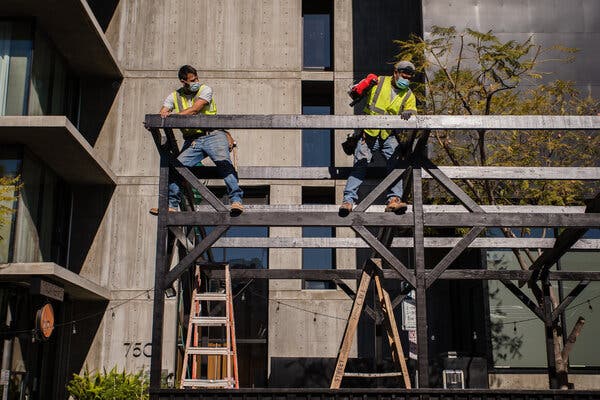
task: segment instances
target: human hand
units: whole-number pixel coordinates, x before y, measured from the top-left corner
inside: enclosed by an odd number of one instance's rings
[[[166,108],[164,108],[160,110],[160,114],[161,118],[165,118],[171,114],[171,111]]]
[[[409,120],[411,116],[413,113],[410,111],[403,111],[401,114],[401,118],[404,120]]]

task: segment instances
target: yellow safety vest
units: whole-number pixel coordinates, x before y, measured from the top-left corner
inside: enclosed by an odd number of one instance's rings
[[[173,92],[174,104],[174,111],[177,113],[191,107],[195,101],[199,99],[198,95],[199,95],[205,86],[203,83],[195,96],[194,97],[190,104],[187,98],[182,94],[183,88],[177,90]],[[211,115],[217,115],[217,109],[216,104],[213,97],[210,102],[201,109],[200,114]],[[205,130],[201,129],[186,128],[188,129],[181,129],[184,139],[187,137],[203,134]]]
[[[363,112],[368,115],[398,115],[406,109],[416,111],[416,99],[410,88],[403,93],[402,91],[391,100],[392,90],[392,76],[386,76],[384,77],[379,77],[378,85],[370,90],[367,102]],[[368,135],[376,137],[379,136],[384,140],[391,134],[391,130],[375,129],[364,129]]]

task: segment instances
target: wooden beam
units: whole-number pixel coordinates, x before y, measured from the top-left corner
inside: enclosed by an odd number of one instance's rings
[[[451,249],[435,267],[427,274],[426,287],[429,288],[433,283],[456,259],[483,230],[485,228],[479,227],[473,227],[460,241],[455,247]]]
[[[557,238],[553,248],[545,251],[540,255],[530,267],[529,269],[535,271],[530,280],[536,281],[541,275],[542,279],[551,266],[557,262],[587,231],[587,228],[568,228],[561,233]],[[590,201],[585,210],[586,213],[596,213],[600,212],[600,193],[598,193],[595,198]]]
[[[420,387],[428,388],[430,386],[429,377],[428,335],[427,306],[427,278],[425,260],[424,233],[424,221],[421,166],[417,164],[413,168],[412,172],[413,190],[413,210],[414,232],[414,248],[413,252],[416,280],[415,290],[416,296],[416,310],[418,379]]]
[[[439,170],[450,179],[497,180],[600,180],[600,167],[516,167],[488,166],[484,167],[472,166],[457,167],[451,166],[438,166]],[[295,167],[239,166],[237,169],[239,179],[252,180],[320,180],[347,179],[353,167]],[[216,167],[202,166],[200,167],[191,167],[191,171],[201,179],[221,179]],[[381,179],[388,176],[387,169],[383,167],[374,167],[368,166],[366,179]],[[422,170],[422,179],[432,179],[432,177],[426,170]]]
[[[223,237],[214,242],[213,248],[369,248],[370,246],[360,237],[355,238],[329,237],[318,238],[284,237]],[[556,240],[552,238],[526,238],[478,237],[469,244],[467,248],[490,249],[530,249],[551,248]],[[458,245],[462,238],[448,237],[424,237],[424,248],[452,248]],[[580,239],[570,249],[600,250],[600,239]],[[394,248],[413,248],[413,237],[395,237],[387,247]]]
[[[565,310],[589,284],[592,281],[588,280],[582,280],[578,285],[573,288],[570,292],[556,308],[552,312],[551,316],[553,321],[557,321],[559,317]]]
[[[359,320],[363,307],[368,287],[371,280],[371,271],[365,270],[362,271],[359,285],[345,329],[342,341],[340,347],[333,376],[331,382],[330,389],[339,389],[342,381],[353,340],[355,336]]]
[[[461,188],[437,168],[430,160],[426,159],[424,162],[424,166],[428,173],[449,192],[465,206],[470,212],[483,212],[483,209]]]
[[[399,169],[395,169],[388,175],[373,189],[369,193],[355,208],[353,211],[356,212],[360,212],[364,211],[382,194],[404,174],[406,170],[398,168]]]
[[[440,130],[600,130],[600,116],[541,116],[521,115],[501,116],[497,115],[491,116],[476,115],[471,116],[457,115],[417,115],[406,121],[399,116],[385,115],[372,116],[367,115],[224,115],[207,116],[203,115],[188,116],[172,115],[164,119],[158,114],[146,114],[145,119],[145,125],[146,129],[159,128],[203,128],[214,129],[218,128],[233,129],[365,129],[372,128],[379,129]]]
[[[174,267],[166,274],[165,281],[166,285],[170,285],[178,279],[188,267],[196,262],[196,261],[220,236],[226,232],[229,227],[228,225],[219,225],[214,228],[201,242],[197,244],[195,248],[190,252]]]
[[[395,255],[372,234],[363,226],[351,226],[371,247],[377,253],[393,268],[397,271],[400,276],[414,287],[415,285],[415,278],[413,274]]]
[[[173,212],[168,214],[168,226],[194,226],[205,225],[212,226],[224,224],[239,226],[320,226],[343,227],[360,226],[400,226],[411,227],[414,223],[412,213],[401,214],[387,213],[352,212],[346,217],[339,216],[337,212],[309,213],[301,213],[290,211],[255,212],[247,209],[243,214],[236,216],[230,216],[228,212]],[[435,212],[424,214],[424,226],[433,227],[477,226],[488,227],[578,227],[593,228],[600,227],[600,213],[588,214],[531,214],[509,213],[442,213]]]
[[[312,270],[290,269],[231,269],[231,275],[233,279],[243,280],[250,279],[288,279],[321,280],[348,279],[360,279],[361,269],[318,269]],[[512,281],[528,279],[531,275],[532,271],[514,270],[493,270],[471,269],[451,269],[442,273],[438,279],[455,280],[507,280]],[[550,271],[548,278],[553,281],[579,281],[583,280],[600,281],[600,271]],[[403,280],[394,269],[383,269],[384,279]],[[216,263],[204,262],[197,262],[205,271]],[[210,271],[215,277],[219,276],[217,271]]]
[[[542,308],[540,307],[533,301],[524,293],[512,282],[508,280],[504,279],[500,279],[503,285],[507,288],[526,306],[543,322],[545,321],[544,312]]]

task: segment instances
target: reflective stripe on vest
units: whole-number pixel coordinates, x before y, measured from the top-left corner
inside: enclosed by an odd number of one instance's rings
[[[366,106],[363,111],[366,115],[399,115],[404,109],[406,104],[412,93],[409,87],[399,103],[399,96],[396,96],[391,100],[392,90],[391,76],[386,76],[384,77],[380,77],[376,89],[370,93]],[[365,129],[365,132],[371,136],[381,136],[381,138],[385,140],[391,134],[390,130],[369,129]]]
[[[181,94],[181,88],[173,92],[174,102],[174,111],[177,113],[191,107],[195,101],[197,101],[200,97],[198,96],[201,91],[205,86],[203,83],[190,104],[189,103],[187,98]],[[200,110],[199,114],[210,115],[217,115],[217,112],[216,104],[213,98],[211,101]],[[184,138],[191,136],[199,135],[204,133],[204,129],[181,129]]]

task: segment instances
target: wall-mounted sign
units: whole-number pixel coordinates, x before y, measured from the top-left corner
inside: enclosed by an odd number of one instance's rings
[[[416,330],[416,306],[414,300],[406,298],[401,304],[403,306],[401,307],[402,311],[402,330]]]
[[[51,304],[47,303],[38,310],[36,316],[36,331],[40,339],[44,341],[49,339],[53,332],[55,325],[55,321],[53,308]]]
[[[38,278],[36,278],[31,281],[30,293],[37,295],[41,295],[62,302],[64,299],[64,288],[45,280]]]

